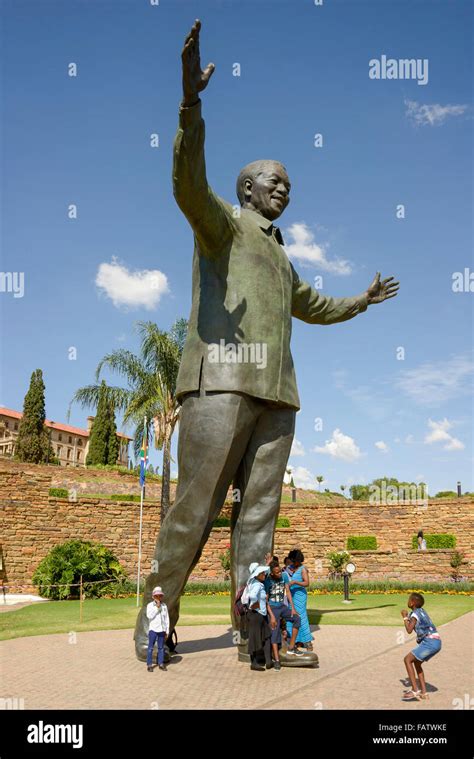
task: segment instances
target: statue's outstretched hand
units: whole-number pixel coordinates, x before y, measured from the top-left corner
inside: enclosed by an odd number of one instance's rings
[[[381,281],[380,276],[380,272],[377,272],[372,282],[367,291],[368,301],[368,305],[373,304],[380,303],[390,298],[394,297],[398,294],[399,286],[399,282],[393,282],[394,277],[390,277]]]
[[[185,40],[182,55],[183,97],[183,106],[189,106],[195,104],[198,100],[198,95],[207,85],[215,69],[215,65],[211,63],[203,70],[201,69],[199,37],[201,26],[201,22],[197,19]]]

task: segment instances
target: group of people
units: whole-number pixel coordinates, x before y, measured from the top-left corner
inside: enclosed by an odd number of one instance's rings
[[[257,671],[268,669],[281,670],[280,651],[284,638],[287,644],[286,656],[301,657],[307,649],[311,651],[313,638],[310,627],[307,611],[307,589],[309,585],[309,573],[304,564],[304,556],[300,549],[295,549],[290,552],[281,565],[277,556],[266,555],[264,564],[252,563],[249,568],[249,578],[241,596],[242,603],[247,610],[248,632],[248,649],[251,669]],[[259,662],[264,658],[265,664]]]
[[[304,556],[300,549],[293,549],[280,565],[278,557],[267,554],[264,564],[252,563],[249,568],[249,577],[245,587],[239,590],[236,601],[244,611],[248,624],[248,652],[250,656],[250,668],[255,671],[281,670],[280,651],[284,640],[286,644],[285,656],[298,658],[304,654],[305,650],[313,650],[313,640],[307,612],[307,589],[309,585],[309,573],[304,564]],[[424,699],[428,697],[422,664],[428,661],[441,650],[441,639],[436,627],[424,608],[424,596],[416,591],[408,597],[408,609],[401,612],[407,633],[416,632],[417,646],[404,657],[410,688],[404,692],[402,698],[407,701]],[[146,613],[149,621],[147,667],[149,672],[153,672],[152,659],[155,643],[158,648],[158,665],[160,670],[165,670],[165,643],[170,631],[169,617],[162,588],[158,586],[153,589],[152,600],[147,606]]]

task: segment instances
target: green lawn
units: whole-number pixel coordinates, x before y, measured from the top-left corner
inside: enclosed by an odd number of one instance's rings
[[[94,630],[134,628],[137,613],[136,599],[131,597],[120,599],[90,599],[83,603],[83,623],[79,624],[79,601],[61,601],[36,604],[13,611],[0,613],[0,640],[18,637]],[[340,596],[328,595],[310,596],[308,603],[311,624],[343,624],[401,626],[400,610],[406,607],[407,594],[367,594],[352,596],[352,604],[344,604]],[[180,625],[220,624],[229,625],[229,620],[230,596],[184,596],[181,603]],[[473,609],[473,597],[450,595],[425,595],[426,609],[437,625],[447,622]]]

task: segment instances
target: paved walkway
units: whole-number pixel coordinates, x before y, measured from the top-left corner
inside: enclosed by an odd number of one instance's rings
[[[444,649],[424,668],[431,696],[430,702],[401,702],[402,681],[405,676],[403,657],[414,645],[413,637],[402,642],[403,629],[394,627],[324,626],[315,629],[315,649],[320,659],[320,667],[316,669],[284,668],[280,671],[251,672],[247,664],[238,663],[230,632],[226,626],[191,626],[179,628],[179,654],[164,673],[158,670],[148,674],[145,664],[135,660],[131,630],[85,632],[74,635],[59,634],[15,639],[0,643],[2,679],[0,698],[24,698],[24,709],[229,709],[288,709],[287,696],[292,694],[291,709],[453,709],[453,699],[467,700],[474,694],[472,646],[474,611],[440,627]]]

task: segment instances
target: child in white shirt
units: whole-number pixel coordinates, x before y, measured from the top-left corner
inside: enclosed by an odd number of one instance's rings
[[[147,666],[147,671],[153,672],[152,659],[155,642],[157,642],[158,652],[157,660],[160,670],[166,671],[166,667],[164,663],[164,647],[165,641],[169,633],[170,624],[167,606],[163,602],[164,595],[161,587],[158,586],[153,589],[152,594],[153,600],[147,606],[146,611],[146,615],[149,621],[150,619],[148,637]]]

